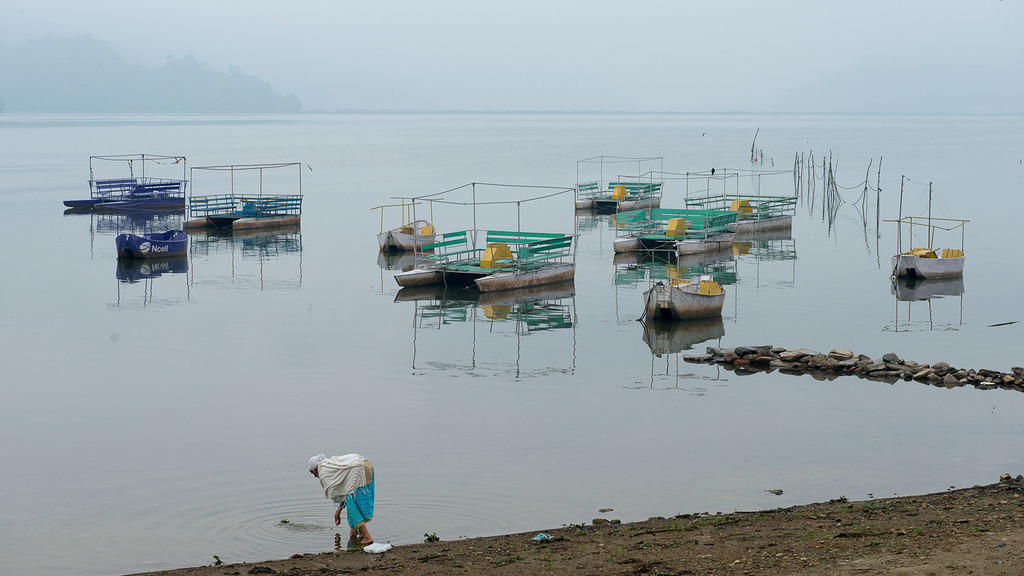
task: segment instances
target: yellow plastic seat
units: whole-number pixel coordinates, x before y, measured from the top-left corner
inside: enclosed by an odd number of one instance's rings
[[[701,279],[699,284],[698,293],[704,295],[715,295],[723,293],[722,287],[714,280],[705,280]]]
[[[612,200],[620,201],[625,200],[627,194],[625,185],[616,185],[613,190],[611,197]]]
[[[729,210],[737,212],[742,215],[745,214],[752,214],[753,210],[749,202],[745,200],[733,200]]]
[[[964,253],[960,250],[956,249],[942,249],[941,256],[943,259],[948,258],[960,258],[964,257]]]
[[[687,221],[683,218],[670,218],[667,224],[665,234],[667,236],[683,236],[688,227]]]
[[[501,268],[511,266],[513,256],[507,243],[490,243],[487,246],[480,260],[480,267],[485,268]]]

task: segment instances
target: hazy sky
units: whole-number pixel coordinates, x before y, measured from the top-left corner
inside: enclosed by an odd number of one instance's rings
[[[1024,112],[1024,2],[1013,0],[812,2],[808,1],[558,1],[286,1],[281,0],[148,2],[111,0],[0,0],[0,38],[13,41],[50,35],[90,34],[106,41],[131,58],[155,65],[170,56],[193,54],[220,71],[234,64],[272,84],[279,91],[296,93],[306,109],[396,109],[765,111]]]

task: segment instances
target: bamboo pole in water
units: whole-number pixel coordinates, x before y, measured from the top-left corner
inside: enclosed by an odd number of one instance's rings
[[[880,224],[880,175],[882,163],[884,156],[880,156],[878,167],[877,177],[876,184],[876,237],[880,237],[879,222]]]

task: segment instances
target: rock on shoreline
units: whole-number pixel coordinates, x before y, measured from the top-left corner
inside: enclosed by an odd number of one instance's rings
[[[824,353],[804,348],[789,349],[767,345],[729,348],[707,347],[706,354],[685,356],[684,360],[693,363],[717,364],[738,372],[771,372],[777,370],[783,373],[797,375],[808,374],[818,379],[833,379],[842,375],[851,375],[870,380],[893,382],[900,380],[913,381],[949,388],[964,386],[972,386],[982,389],[1000,388],[1024,391],[1024,368],[1014,366],[1009,373],[986,369],[970,369],[956,368],[945,362],[937,362],[931,365],[903,359],[891,352],[877,359],[845,349],[834,349]]]

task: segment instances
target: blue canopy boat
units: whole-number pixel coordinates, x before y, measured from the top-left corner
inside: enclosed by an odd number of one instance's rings
[[[99,156],[90,156],[90,198],[77,200],[65,200],[63,205],[76,210],[183,210],[185,205],[185,197],[187,161],[184,156],[169,156],[138,154],[131,155]],[[94,160],[125,162],[129,170],[129,178],[96,178],[93,167]],[[182,179],[146,177],[145,170],[147,163],[162,164],[182,164],[183,168]],[[141,166],[141,176],[135,176],[134,167]]]
[[[119,258],[159,258],[181,256],[186,254],[187,236],[183,231],[177,230],[139,235],[131,234],[119,234],[115,239],[117,251]]]

